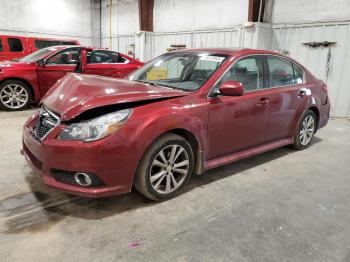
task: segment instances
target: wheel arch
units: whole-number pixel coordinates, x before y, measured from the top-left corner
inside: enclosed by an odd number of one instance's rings
[[[0,80],[0,85],[7,81],[12,80],[24,82],[29,88],[31,92],[32,98],[32,102],[36,101],[36,99],[38,95],[35,91],[32,84],[29,81],[22,78],[14,77],[10,77]]]
[[[182,128],[177,128],[169,130],[165,133],[173,133],[178,135],[182,137],[187,140],[190,144],[193,150],[194,156],[194,173],[198,175],[203,173],[204,171],[204,166],[203,151],[197,138],[194,134],[186,129]]]
[[[315,106],[312,106],[307,109],[313,111],[316,116],[316,124],[317,128],[319,124],[320,114],[319,109]],[[317,132],[317,129],[316,130]]]
[[[194,133],[185,128],[181,127],[173,127],[175,128],[170,128],[166,130],[164,130],[151,138],[146,144],[143,148],[142,153],[140,156],[139,163],[144,156],[144,155],[151,146],[159,139],[163,136],[170,133],[171,134],[175,134],[180,136],[187,140],[190,144],[192,149],[193,149],[194,159],[194,173],[198,175],[203,173],[204,171],[204,161],[202,145],[201,145],[199,140]]]

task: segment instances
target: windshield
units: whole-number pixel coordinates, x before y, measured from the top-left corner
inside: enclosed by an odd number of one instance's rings
[[[44,48],[39,50],[24,57],[19,60],[19,62],[36,62],[40,59],[44,57],[48,54],[55,51],[59,50],[59,48],[51,47],[47,47],[49,48]]]
[[[146,83],[159,85],[179,89],[186,91],[194,91],[200,88],[207,80],[218,68],[226,58],[226,56],[221,54],[193,53],[184,52],[182,53],[171,53],[165,54],[155,59],[129,76],[129,80],[137,81]]]

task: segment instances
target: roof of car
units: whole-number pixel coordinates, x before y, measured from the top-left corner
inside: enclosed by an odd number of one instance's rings
[[[235,55],[239,53],[244,54],[277,54],[281,55],[282,54],[273,51],[267,50],[258,49],[238,48],[192,48],[190,49],[185,49],[173,51],[174,52],[203,52],[220,54],[231,55]]]

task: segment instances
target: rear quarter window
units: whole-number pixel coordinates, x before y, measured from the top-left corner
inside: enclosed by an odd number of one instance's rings
[[[0,37],[0,52],[4,51],[3,50],[3,48],[2,39]]]
[[[21,40],[17,38],[8,38],[9,51],[12,52],[19,52],[23,51],[23,46]]]
[[[294,76],[295,80],[295,84],[300,84],[304,83],[304,73],[303,69],[294,63],[293,62]]]

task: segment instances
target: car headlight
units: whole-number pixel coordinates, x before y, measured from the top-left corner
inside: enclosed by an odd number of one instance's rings
[[[101,139],[113,133],[119,129],[123,125],[130,115],[132,111],[131,109],[126,109],[104,115],[85,122],[77,123],[72,124],[63,129],[57,139],[64,140],[69,140],[78,141],[89,142]]]

